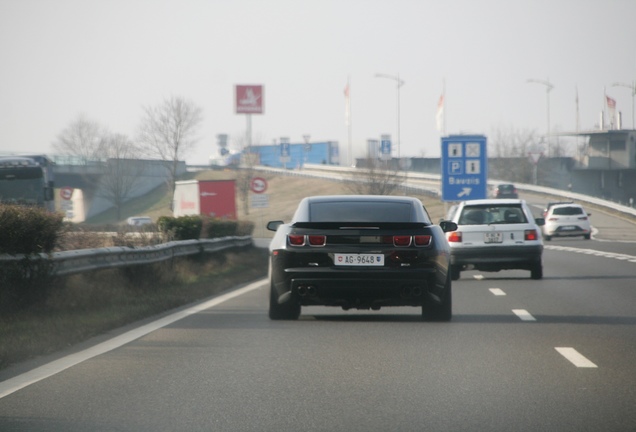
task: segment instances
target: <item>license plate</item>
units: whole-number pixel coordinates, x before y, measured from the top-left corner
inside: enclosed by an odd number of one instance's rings
[[[486,232],[488,233],[484,233],[484,242],[487,243],[502,243],[503,241],[503,234],[500,232]]]
[[[560,228],[563,230],[574,230],[577,228],[573,226],[564,226]]]
[[[384,255],[380,254],[343,254],[336,253],[334,256],[334,264],[337,266],[384,266]]]

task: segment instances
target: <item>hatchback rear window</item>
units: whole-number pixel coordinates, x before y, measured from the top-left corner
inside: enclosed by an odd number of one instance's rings
[[[582,214],[584,213],[582,208],[578,207],[560,207],[558,208],[554,208],[553,213],[555,215],[577,215]]]
[[[345,222],[412,222],[413,210],[411,204],[407,203],[360,202],[319,202],[310,205],[310,221],[315,222],[332,222],[336,221]]]
[[[461,215],[458,221],[458,225],[504,224],[527,223],[528,221],[520,205],[480,205],[478,206],[468,206],[464,207]]]

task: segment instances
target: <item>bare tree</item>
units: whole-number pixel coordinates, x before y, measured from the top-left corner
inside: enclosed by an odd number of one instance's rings
[[[103,152],[104,141],[107,133],[98,123],[87,118],[84,114],[80,114],[77,118],[70,123],[58,136],[56,141],[53,144],[53,148],[59,153],[79,158],[83,163],[100,160]]]
[[[489,165],[489,177],[516,182],[523,182],[530,183],[532,180],[532,175],[533,167],[529,159],[529,153],[538,149],[540,145],[540,139],[535,130],[517,130],[513,128],[499,128],[492,133],[489,142],[489,153],[490,158],[495,158],[495,162]]]
[[[169,180],[172,192],[174,192],[178,166],[179,161],[184,159],[188,152],[192,150],[196,144],[198,139],[196,133],[202,121],[202,110],[192,102],[180,97],[171,96],[155,107],[144,107],[144,116],[141,122],[138,141],[144,153],[151,157],[171,162],[169,173]]]
[[[347,189],[353,193],[363,195],[391,195],[406,181],[406,173],[383,162],[373,158],[367,158],[364,164],[364,168],[357,169],[353,175],[353,181],[347,184]]]
[[[129,140],[127,136],[119,134],[109,134],[105,140],[103,157],[105,160],[102,165],[102,174],[100,178],[99,189],[101,196],[112,204],[116,210],[117,220],[121,220],[121,212],[123,204],[128,200],[138,185],[143,174],[144,165],[143,161],[138,160],[140,153],[139,149]]]
[[[244,214],[249,216],[249,199],[251,187],[251,182],[255,174],[255,166],[258,165],[258,154],[252,152],[247,139],[246,135],[238,135],[233,138],[233,142],[240,148],[242,149],[241,156],[240,168],[237,172],[236,177],[236,186],[238,193],[240,202],[242,203]],[[260,136],[257,136],[256,141],[261,140]]]

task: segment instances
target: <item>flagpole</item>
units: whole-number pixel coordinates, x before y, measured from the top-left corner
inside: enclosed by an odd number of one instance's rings
[[[353,166],[353,160],[354,162],[352,151],[352,131],[351,108],[351,98],[350,79],[349,75],[347,80],[348,94],[348,139],[349,161],[349,167]]]
[[[348,152],[349,166],[353,166],[352,143],[351,111],[350,88],[350,76],[347,77],[347,82],[344,93],[345,99],[345,125],[347,126]]]

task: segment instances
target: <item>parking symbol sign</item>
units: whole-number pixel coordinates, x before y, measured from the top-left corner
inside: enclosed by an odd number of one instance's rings
[[[463,165],[461,161],[449,161],[449,172],[455,175],[458,175],[463,174]]]

